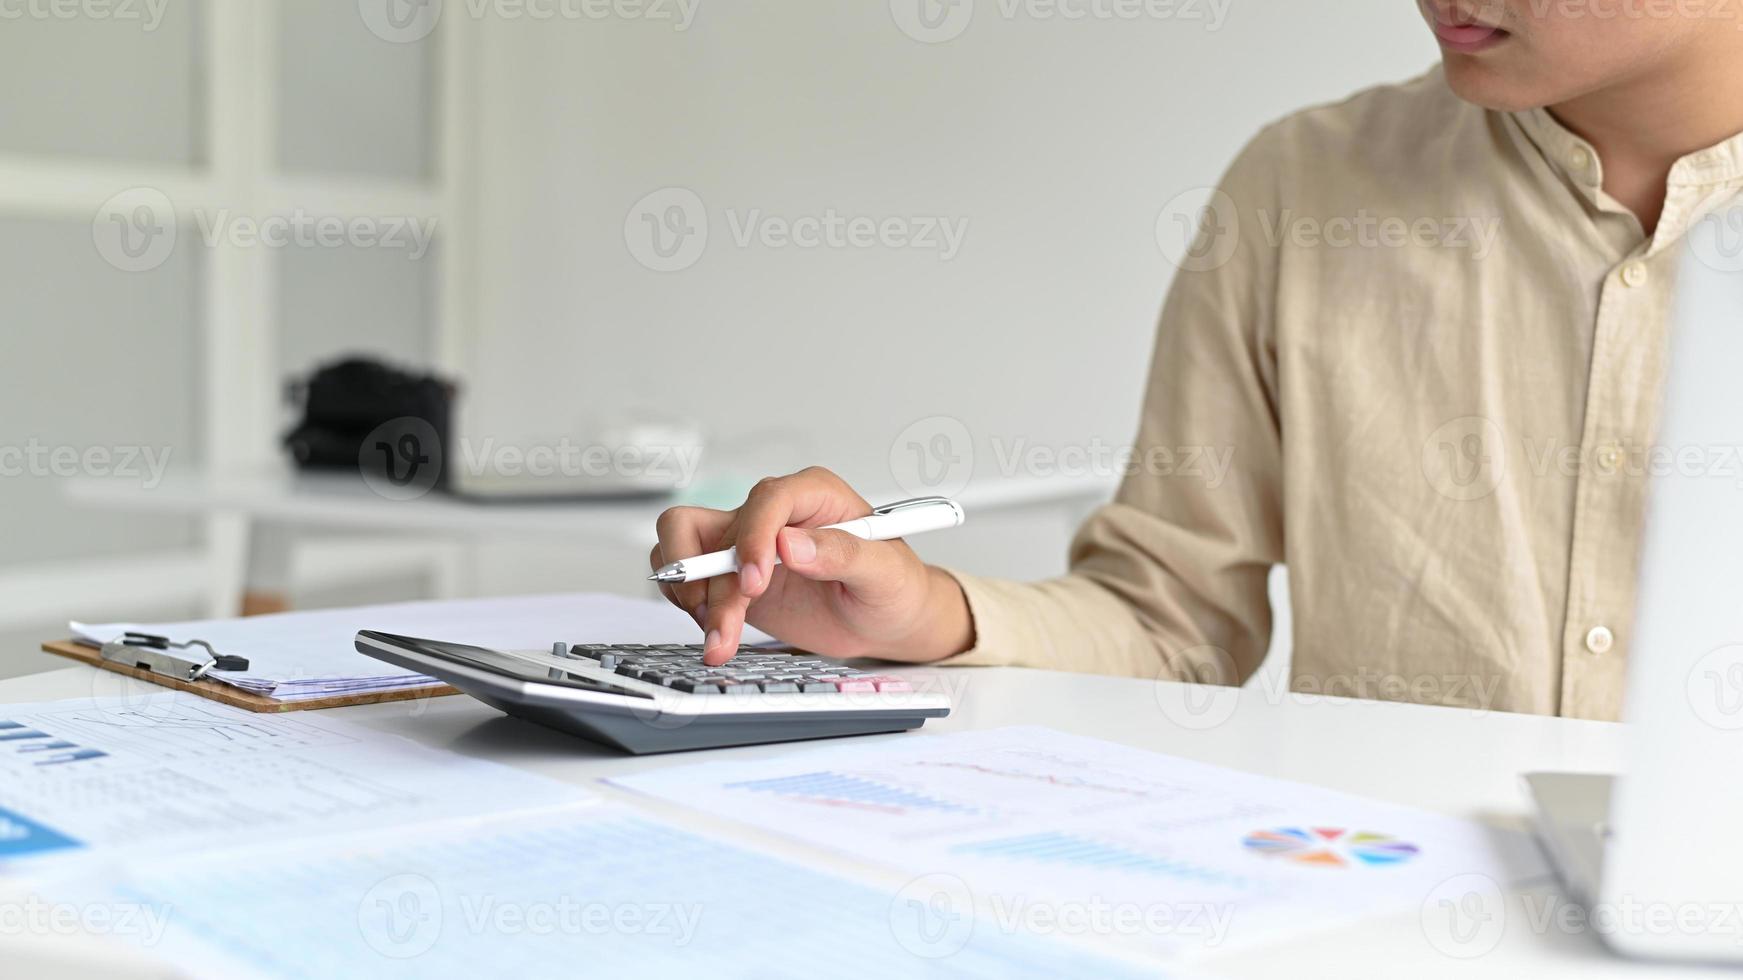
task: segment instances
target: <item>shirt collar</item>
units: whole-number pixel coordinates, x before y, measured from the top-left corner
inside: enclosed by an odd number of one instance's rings
[[[1544,107],[1511,114],[1530,139],[1541,149],[1552,166],[1577,185],[1594,190],[1601,187],[1603,178],[1602,163],[1594,147],[1562,124]],[[1743,182],[1743,132],[1713,146],[1687,155],[1674,164],[1669,180],[1670,186],[1697,186]]]

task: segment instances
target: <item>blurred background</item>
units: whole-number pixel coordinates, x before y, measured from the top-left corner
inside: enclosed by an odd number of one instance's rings
[[[838,469],[872,500],[947,491],[971,504],[968,527],[916,541],[924,556],[977,572],[1033,579],[1062,571],[1071,529],[1116,483],[1115,450],[1131,440],[1177,218],[1261,125],[1293,109],[1427,70],[1437,53],[1410,0],[857,0],[0,0],[0,677],[56,667],[36,644],[65,635],[67,620],[145,622],[422,597],[600,589],[641,596],[653,515],[674,500],[733,506],[756,477],[818,463]],[[282,439],[309,409],[289,389],[342,357],[368,357],[452,384],[451,418],[440,435],[447,473],[469,466],[469,487],[406,478],[403,431],[363,440],[390,479],[362,465],[297,475]]]

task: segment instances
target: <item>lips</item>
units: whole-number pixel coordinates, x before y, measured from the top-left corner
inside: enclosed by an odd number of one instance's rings
[[[1496,45],[1508,37],[1508,32],[1496,26],[1472,23],[1450,23],[1437,18],[1434,24],[1435,34],[1443,46],[1456,51],[1474,53]]]
[[[1436,35],[1441,44],[1451,50],[1474,53],[1499,43],[1509,36],[1508,32],[1497,25],[1482,23],[1477,16],[1461,5],[1425,2],[1424,6],[1428,13]]]
[[[1463,45],[1478,43],[1502,32],[1496,27],[1477,24],[1449,24],[1437,22],[1435,28],[1437,36],[1450,43]]]

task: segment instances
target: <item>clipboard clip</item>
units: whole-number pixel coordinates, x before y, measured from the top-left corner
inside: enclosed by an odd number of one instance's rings
[[[105,660],[184,681],[197,681],[212,670],[245,671],[250,667],[247,658],[217,654],[207,641],[195,639],[179,643],[173,642],[166,637],[129,631],[121,639],[104,643],[99,651]],[[209,660],[201,661],[179,656],[171,651],[196,647],[203,648]]]

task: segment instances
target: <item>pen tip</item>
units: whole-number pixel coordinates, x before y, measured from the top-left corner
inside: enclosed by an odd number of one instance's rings
[[[648,575],[646,580],[650,582],[657,582],[661,580],[659,573],[656,573]]]

